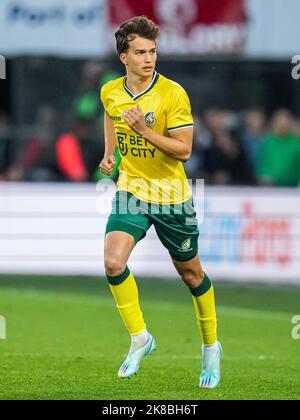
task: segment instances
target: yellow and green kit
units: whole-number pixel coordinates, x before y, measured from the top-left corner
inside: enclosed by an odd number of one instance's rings
[[[144,238],[149,228],[153,225],[161,242],[168,250],[172,258],[177,261],[189,261],[197,255],[199,231],[191,189],[185,173],[183,163],[162,152],[132,130],[122,117],[124,111],[139,105],[145,117],[145,123],[156,132],[173,140],[170,136],[170,132],[193,126],[193,119],[189,99],[184,89],[178,84],[155,72],[152,81],[144,91],[136,95],[131,92],[126,83],[126,77],[119,78],[104,85],[101,90],[101,100],[107,113],[113,121],[117,145],[121,158],[119,169],[118,190],[112,202],[112,210],[107,223],[106,232],[119,231],[127,232],[134,237],[136,243]],[[139,304],[138,291],[134,277],[127,266],[123,272],[113,277],[107,274],[107,278],[118,308],[128,331],[133,336],[141,334],[147,328]],[[208,346],[215,345],[217,339],[216,330],[217,326],[213,288],[209,279],[206,275],[201,284],[192,291],[197,320],[204,344]]]
[[[139,104],[145,116],[145,123],[160,135],[169,136],[169,132],[188,127],[193,127],[193,120],[189,98],[184,89],[177,83],[170,80],[155,71],[152,81],[147,89],[137,95],[133,94],[126,85],[126,77],[122,77],[107,83],[101,88],[101,99],[106,112],[113,120],[118,149],[121,156],[121,162],[119,168],[118,191],[113,202],[113,208],[107,224],[106,232],[117,230],[125,231],[135,237],[136,243],[144,237],[149,228],[153,224],[160,240],[169,251],[173,258],[183,261],[191,259],[197,254],[199,234],[196,215],[193,205],[192,192],[185,173],[183,163],[167,155],[156,148],[131,129],[122,117],[122,112]],[[135,212],[130,211],[130,203],[139,208]]]

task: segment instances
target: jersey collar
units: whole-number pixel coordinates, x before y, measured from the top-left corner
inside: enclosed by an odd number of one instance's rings
[[[148,92],[153,88],[157,81],[159,77],[159,72],[158,74],[155,70],[154,73],[153,78],[149,86],[143,91],[136,95],[133,94],[127,86],[126,82],[127,78],[126,75],[123,80],[123,84],[124,88],[126,91],[134,101],[136,100]]]

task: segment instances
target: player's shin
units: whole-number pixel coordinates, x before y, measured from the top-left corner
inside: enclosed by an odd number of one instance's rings
[[[136,283],[134,277],[127,266],[125,270],[121,275],[113,277],[107,275],[108,280],[110,288],[123,321],[128,331],[132,335],[137,335],[144,331],[146,327],[140,307],[139,302],[138,291]]]
[[[203,344],[206,346],[210,346],[214,345],[217,341],[217,321],[215,305],[214,288],[206,274],[205,277],[201,285],[194,289],[190,289],[193,296],[193,300],[195,309],[197,322],[202,338]]]

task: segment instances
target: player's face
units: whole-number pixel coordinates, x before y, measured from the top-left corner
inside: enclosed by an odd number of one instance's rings
[[[156,47],[155,41],[139,37],[136,37],[133,41],[129,42],[129,48],[127,52],[120,55],[121,60],[126,67],[128,73],[133,73],[141,77],[145,78],[152,77],[155,67],[157,58]]]

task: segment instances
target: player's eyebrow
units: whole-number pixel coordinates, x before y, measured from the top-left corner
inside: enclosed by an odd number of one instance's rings
[[[143,53],[147,51],[144,49],[136,49],[135,52],[142,52]],[[150,51],[155,51],[156,49],[156,47],[152,48],[148,51],[152,52]]]

